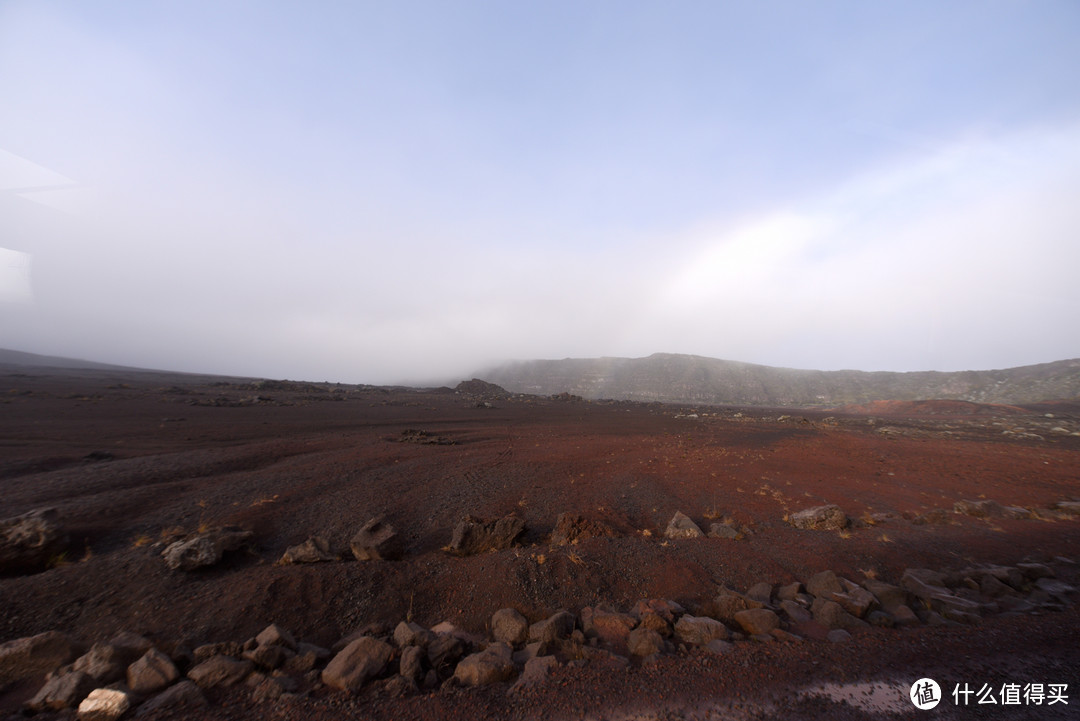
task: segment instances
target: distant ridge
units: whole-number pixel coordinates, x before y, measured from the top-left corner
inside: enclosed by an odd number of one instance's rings
[[[510,392],[546,395],[567,392],[591,399],[611,399],[711,405],[811,406],[828,407],[892,400],[903,401],[943,399],[1011,405],[1080,397],[1080,358],[1007,369],[951,372],[926,371],[912,372],[817,371],[781,368],[689,355],[657,353],[645,358],[613,358],[513,361],[476,374],[478,378],[503,386]]]
[[[109,370],[145,370],[119,365],[107,364],[85,360],[62,357],[42,355],[20,351],[0,348],[0,365],[7,365],[58,368]]]

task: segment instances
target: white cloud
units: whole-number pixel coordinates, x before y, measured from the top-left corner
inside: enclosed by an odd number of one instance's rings
[[[1080,290],[1070,279],[1080,265],[1080,206],[1080,126],[956,142],[931,154],[863,175],[805,202],[721,231],[695,231],[673,245],[690,248],[683,265],[657,293],[650,323],[639,331],[671,346],[702,354],[803,367],[858,367],[903,370],[932,366],[958,368],[1046,361],[1080,353],[1068,328],[1080,327]]]

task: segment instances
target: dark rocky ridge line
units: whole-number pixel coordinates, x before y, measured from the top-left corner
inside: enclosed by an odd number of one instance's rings
[[[929,371],[909,372],[821,371],[780,368],[697,356],[659,353],[643,358],[605,358],[515,361],[477,373],[477,377],[516,393],[550,395],[565,392],[588,398],[688,404],[829,407],[885,400],[959,400],[977,403],[1026,404],[1080,396],[1080,358],[1008,369],[947,372]]]

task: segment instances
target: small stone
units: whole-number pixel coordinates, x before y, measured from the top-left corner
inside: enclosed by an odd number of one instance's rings
[[[812,595],[818,597],[822,597],[831,600],[832,593],[842,593],[846,589],[832,570],[826,570],[814,575],[806,583],[807,592]]]
[[[215,655],[188,671],[187,676],[203,689],[232,686],[244,680],[254,669],[254,664],[248,660],[241,660],[221,655]]]
[[[297,650],[297,644],[291,633],[276,624],[271,624],[258,634],[255,638],[256,643],[260,646],[281,646],[293,651]]]
[[[449,548],[451,552],[460,555],[470,555],[490,551],[504,550],[514,545],[525,531],[525,520],[512,516],[507,516],[494,521],[486,521],[469,515],[458,523],[453,532]]]
[[[455,636],[448,634],[441,634],[431,641],[426,649],[430,665],[440,673],[448,672],[450,668],[454,667],[463,654],[465,648],[463,642]]]
[[[509,693],[515,693],[528,688],[532,688],[543,684],[549,676],[559,665],[557,659],[553,656],[540,656],[529,660],[525,663],[523,671],[516,683],[510,688]]]
[[[95,680],[87,674],[80,671],[73,671],[68,673],[51,677],[31,700],[26,705],[31,711],[38,712],[49,710],[60,710],[66,708],[75,708],[96,686]]]
[[[675,625],[674,629],[675,635],[681,642],[697,645],[703,645],[715,639],[724,640],[730,636],[729,631],[725,625],[719,621],[706,616],[696,617],[689,615],[683,615]]]
[[[655,631],[647,629],[639,628],[634,630],[629,634],[627,643],[628,649],[632,656],[647,657],[660,652],[664,649],[664,639]]]
[[[608,644],[618,647],[624,646],[629,633],[637,624],[637,620],[632,615],[604,609],[586,607],[581,610],[582,626],[586,635],[599,639]]]
[[[131,691],[138,694],[148,694],[161,690],[179,678],[180,673],[170,658],[158,650],[152,648],[126,669],[127,684]]]
[[[491,620],[492,635],[495,640],[509,644],[513,646],[523,643],[528,639],[529,631],[529,624],[525,617],[513,608],[503,608],[494,613]]]
[[[664,537],[670,539],[699,538],[704,535],[699,526],[688,517],[680,511],[676,511],[669,523],[664,533]]]
[[[124,649],[105,643],[96,643],[88,652],[76,660],[73,665],[73,670],[85,672],[100,684],[108,684],[123,679],[126,674],[127,667],[133,660]]]
[[[761,582],[748,589],[745,596],[761,603],[767,605],[771,602],[772,592],[772,584],[765,582]]]
[[[734,621],[735,614],[740,611],[753,608],[760,608],[764,605],[759,601],[754,600],[730,590],[725,590],[719,595],[702,606],[701,613],[705,615],[725,621]]]
[[[508,680],[514,676],[516,672],[509,646],[496,642],[483,651],[467,656],[457,666],[453,677],[463,685],[479,686]]]
[[[802,510],[790,515],[789,521],[795,528],[814,530],[840,530],[847,527],[848,519],[845,513],[836,505],[826,505]]]
[[[780,607],[791,620],[793,622],[799,624],[808,622],[812,620],[812,615],[806,608],[794,601],[785,600],[781,602]]]
[[[253,538],[253,533],[234,527],[219,528],[173,543],[166,547],[162,554],[168,567],[173,570],[190,571],[218,563],[226,552],[238,550]]]
[[[259,668],[266,670],[272,670],[280,668],[294,653],[283,646],[271,645],[257,646],[250,651],[246,651],[242,654],[242,658],[250,660]]]
[[[399,648],[404,648],[408,646],[419,646],[423,648],[427,646],[434,637],[434,634],[416,623],[409,621],[401,621],[395,628],[393,636],[395,642]]]
[[[767,634],[774,629],[779,627],[780,622],[777,616],[774,612],[767,609],[748,609],[735,614],[735,620],[742,628],[747,633],[752,635],[761,634]]]
[[[560,639],[567,638],[572,632],[576,624],[576,619],[571,613],[561,611],[548,618],[533,624],[529,627],[529,641],[551,642]]]
[[[728,641],[717,639],[715,639],[705,644],[704,648],[711,653],[715,655],[722,655],[727,653],[734,649],[734,644]]]
[[[67,534],[59,524],[58,512],[56,508],[41,508],[18,516],[0,520],[0,574],[22,574],[33,573],[44,570],[53,560],[59,558],[67,549],[69,540]]]
[[[846,611],[837,602],[830,601],[818,597],[811,608],[814,620],[827,628],[851,630],[864,628],[868,628],[869,624],[862,620],[857,618]]]
[[[422,672],[422,662],[424,655],[424,649],[418,646],[408,646],[402,649],[401,656],[399,663],[399,674],[408,679],[415,681],[419,679]]]
[[[895,606],[905,604],[907,599],[906,593],[902,589],[897,586],[874,579],[867,579],[863,581],[862,586],[875,597],[882,608],[889,609]]]
[[[582,540],[595,537],[613,537],[617,535],[614,529],[602,521],[587,519],[576,513],[562,513],[558,517],[554,528],[549,539],[550,545],[566,545]]]
[[[893,618],[895,626],[912,626],[920,624],[920,620],[910,607],[904,604],[900,604],[889,608],[889,613]]]
[[[737,528],[727,524],[721,523],[712,523],[709,528],[708,537],[735,540],[741,539],[741,535]]]
[[[829,642],[838,643],[842,643],[851,640],[851,634],[847,631],[843,629],[834,629],[829,631],[826,637]]]
[[[372,637],[364,636],[352,642],[333,658],[322,673],[321,680],[328,686],[352,693],[358,692],[368,680],[383,674],[393,654],[393,649],[389,644]]]
[[[804,639],[796,634],[792,633],[780,628],[774,628],[768,633],[774,638],[779,641],[791,643],[796,643],[800,642]]]
[[[13,640],[0,644],[0,688],[19,679],[42,675],[51,670],[68,663],[78,656],[80,650],[78,645],[71,637],[56,631],[49,631],[37,635]]]
[[[131,706],[131,697],[129,693],[120,689],[106,688],[99,688],[92,691],[80,704],[78,708],[78,721],[115,721],[125,714]]]
[[[322,562],[337,561],[338,557],[331,552],[328,540],[320,536],[312,536],[302,543],[288,548],[279,560],[280,564],[301,564]]]
[[[380,517],[370,520],[361,527],[350,542],[350,547],[355,558],[360,561],[377,560],[391,560],[399,558],[404,549],[402,540],[392,525]]]
[[[796,599],[802,588],[802,584],[797,581],[793,583],[781,586],[777,589],[776,596],[779,601],[793,601]]]
[[[136,716],[141,716],[160,710],[182,708],[192,709],[205,707],[207,703],[205,696],[196,684],[188,680],[184,680],[166,689],[140,706],[136,712]]]

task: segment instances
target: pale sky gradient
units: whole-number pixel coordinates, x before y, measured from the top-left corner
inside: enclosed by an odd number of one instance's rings
[[[1080,356],[1080,3],[1073,0],[834,2],[363,2],[0,0],[0,347],[163,369],[364,383],[452,381],[505,359],[643,355],[675,352],[798,368],[888,370],[1003,368]]]

